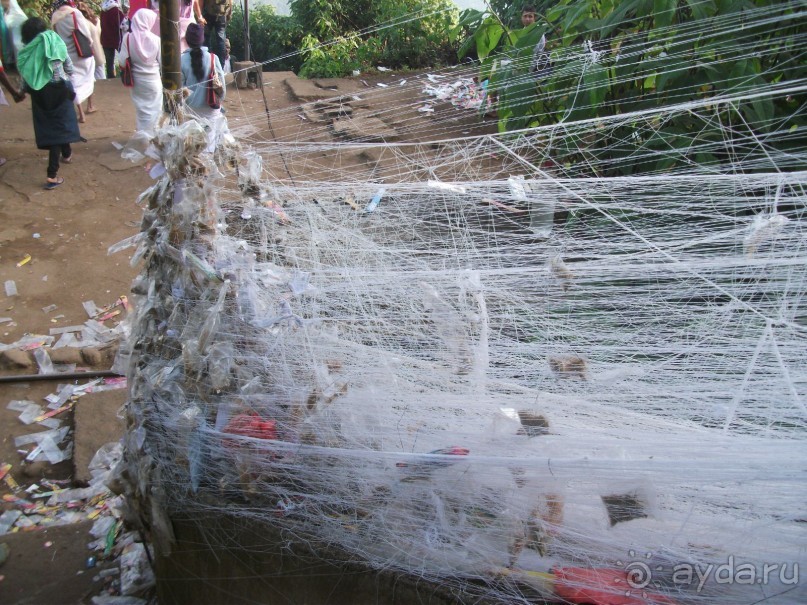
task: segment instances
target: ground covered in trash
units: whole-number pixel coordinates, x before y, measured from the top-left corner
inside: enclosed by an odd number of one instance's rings
[[[132,249],[108,255],[109,247],[139,231],[141,211],[135,201],[151,181],[142,164],[121,159],[120,147],[132,133],[135,113],[127,91],[116,80],[97,83],[95,98],[98,109],[80,128],[87,141],[73,146],[75,161],[59,169],[66,182],[54,190],[45,190],[47,154],[34,148],[30,101],[0,109],[0,156],[8,160],[0,170],[0,376],[5,379],[50,371],[72,372],[109,370],[128,308],[127,293],[137,269],[129,265]],[[124,534],[119,520],[121,503],[100,485],[115,453],[103,448],[123,432],[117,412],[125,399],[125,382],[115,379],[0,382],[0,603],[88,603],[99,594],[120,592],[120,556],[140,557]],[[231,129],[243,140],[353,139],[358,140],[426,140],[430,135],[430,117],[451,111],[458,136],[495,131],[492,122],[484,123],[474,111],[460,112],[444,99],[429,99],[419,86],[404,87],[402,81],[418,77],[428,86],[425,75],[383,73],[344,80],[300,81],[289,72],[263,73],[263,90],[230,88],[225,105]],[[362,93],[380,88],[390,93],[367,100]],[[408,112],[387,112],[387,107],[409,107]],[[265,119],[265,105],[273,118]],[[327,100],[342,95],[336,104]]]

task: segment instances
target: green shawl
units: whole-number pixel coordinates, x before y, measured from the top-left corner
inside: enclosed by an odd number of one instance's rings
[[[41,90],[53,77],[52,61],[57,60],[64,62],[67,57],[67,48],[60,36],[50,29],[39,34],[29,43],[20,50],[17,60],[18,71],[30,88],[34,90]]]

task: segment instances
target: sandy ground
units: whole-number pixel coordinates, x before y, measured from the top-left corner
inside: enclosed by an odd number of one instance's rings
[[[122,160],[113,143],[126,143],[134,128],[134,112],[128,92],[118,81],[101,81],[96,87],[97,112],[89,115],[80,129],[87,142],[73,145],[75,161],[60,168],[66,183],[52,191],[45,191],[47,153],[35,149],[29,100],[9,107],[0,107],[0,155],[9,160],[0,170],[0,284],[13,279],[19,294],[9,298],[0,286],[0,318],[11,319],[0,323],[0,342],[9,344],[28,334],[47,334],[51,328],[81,324],[88,319],[81,302],[92,300],[101,308],[127,293],[137,270],[129,265],[131,250],[110,256],[107,248],[138,231],[142,211],[134,201],[151,182],[143,166]],[[42,531],[9,535],[0,539],[11,547],[10,559],[0,568],[0,603],[87,603],[101,586],[92,579],[97,570],[86,570],[87,523]],[[13,464],[12,476],[24,487],[42,478],[76,479],[72,462],[24,465],[12,438],[33,431],[18,421],[18,413],[5,409],[9,401],[19,399],[37,401],[55,390],[57,382],[33,383],[0,384],[0,461]],[[265,111],[262,91],[229,87],[225,105],[231,129],[253,140],[296,139],[300,131],[312,127],[294,111],[282,111],[282,119],[258,120],[253,117]],[[106,413],[90,414],[83,432],[102,442],[105,434],[120,431],[113,414],[125,397],[125,390],[92,404],[105,407]],[[264,73],[264,92],[270,113],[299,105],[284,80],[295,77],[288,72]],[[319,82],[323,95],[359,93],[373,89],[377,81],[399,82],[401,76],[386,74],[368,78]],[[385,104],[417,103],[420,89],[409,88],[378,103],[383,112]],[[481,125],[472,113],[456,120],[458,131],[494,130],[491,124]],[[423,140],[428,137],[428,122],[423,120],[423,129],[408,132],[408,140]],[[313,135],[318,141],[332,137],[325,123]],[[421,119],[413,108],[408,116],[396,112],[397,119]],[[0,495],[8,495],[10,490],[0,483]],[[30,262],[17,266],[29,254]],[[42,311],[53,304],[56,309]]]

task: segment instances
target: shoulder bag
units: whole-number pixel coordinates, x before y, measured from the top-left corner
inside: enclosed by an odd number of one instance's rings
[[[134,86],[134,80],[130,58],[129,53],[130,55],[129,34],[126,35],[127,55],[124,63],[121,67],[121,80],[124,87],[128,87],[130,88]]]
[[[222,89],[222,85],[218,78],[218,75],[215,71],[215,56],[213,53],[209,53],[210,57],[210,69],[207,87],[207,104],[212,109],[220,109],[221,106],[220,97]]]
[[[87,58],[93,56],[91,39],[81,32],[78,26],[76,14],[76,10],[72,14],[74,24],[74,28],[72,35],[78,57],[83,58]]]

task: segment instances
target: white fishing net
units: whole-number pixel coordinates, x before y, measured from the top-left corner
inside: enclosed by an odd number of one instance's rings
[[[628,593],[639,602],[797,603],[807,598],[799,573],[806,561],[805,495],[807,226],[804,136],[790,125],[803,123],[805,80],[750,88],[727,98],[692,100],[636,113],[510,133],[408,143],[305,142],[304,126],[295,141],[242,141],[242,155],[226,136],[213,158],[204,152],[206,135],[194,121],[161,132],[165,175],[146,194],[143,232],[135,258],[145,267],[134,288],[138,308],[132,325],[127,455],[133,494],[145,503],[155,532],[169,533],[161,512],[209,518],[219,515],[273,528],[326,554],[334,547],[375,568],[400,571],[504,602],[522,603],[541,595],[577,602],[616,602]],[[683,116],[702,129],[719,125],[722,138],[692,142],[721,163],[683,162],[664,172],[657,162],[679,152],[641,147],[621,160],[648,166],[633,176],[612,176],[614,154],[591,153],[591,136],[623,147],[625,134],[648,142],[663,124]],[[740,126],[745,102],[800,98],[791,120],[772,125],[764,138]],[[432,130],[437,136],[450,130],[436,111]],[[421,140],[423,126],[412,122],[412,139]]]

